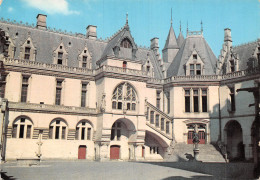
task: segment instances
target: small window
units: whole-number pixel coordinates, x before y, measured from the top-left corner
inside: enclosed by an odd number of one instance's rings
[[[88,51],[84,50],[84,54],[85,53]]]
[[[123,68],[126,68],[127,66],[127,62],[125,60],[123,63]]]
[[[27,40],[27,44],[30,44],[30,40]]]
[[[197,60],[197,54],[193,54],[193,59]]]
[[[60,49],[62,49],[62,46],[60,46]]]

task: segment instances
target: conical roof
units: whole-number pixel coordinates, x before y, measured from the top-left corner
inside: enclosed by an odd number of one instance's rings
[[[174,31],[172,25],[171,25],[168,35],[164,48],[165,49],[174,49],[179,48],[178,44],[177,43],[176,36]]]
[[[181,31],[180,31],[177,41],[178,46],[181,47],[181,46],[184,41],[184,37]]]

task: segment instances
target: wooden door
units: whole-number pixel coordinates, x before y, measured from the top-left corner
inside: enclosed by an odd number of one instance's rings
[[[86,146],[79,146],[78,153],[78,159],[86,159]]]
[[[120,150],[120,146],[111,146],[110,149],[110,159],[119,159]]]
[[[203,131],[199,131],[198,133],[199,137],[199,142],[200,140],[199,144],[205,144],[205,132]]]
[[[188,131],[188,144],[193,144],[193,131]]]

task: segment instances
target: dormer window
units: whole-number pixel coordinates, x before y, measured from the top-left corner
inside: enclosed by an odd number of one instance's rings
[[[83,56],[82,59],[82,67],[85,68],[87,67],[87,56]]]
[[[193,59],[197,60],[197,54],[193,54]]]
[[[27,44],[30,44],[30,40],[27,40]]]
[[[234,72],[235,70],[235,65],[234,60],[230,60],[230,68],[231,72]]]
[[[150,72],[150,66],[147,66],[147,72]]]
[[[120,46],[126,48],[132,48],[131,42],[127,39],[125,39],[122,41]]]
[[[30,52],[31,48],[29,47],[25,47],[24,59],[26,60],[30,60]]]
[[[201,64],[190,64],[190,74],[191,76],[196,75],[201,75]]]
[[[196,64],[196,75],[201,75],[201,65],[200,64]]]
[[[62,65],[63,63],[62,64],[63,60],[63,53],[62,52],[58,52],[58,59],[57,64],[58,64]]]
[[[60,46],[60,49],[62,49],[62,46]]]

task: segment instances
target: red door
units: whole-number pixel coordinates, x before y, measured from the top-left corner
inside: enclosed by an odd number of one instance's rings
[[[193,131],[188,131],[188,144],[193,144]]]
[[[121,146],[111,146],[110,149],[110,159],[119,159],[120,147]]]
[[[86,146],[79,146],[78,153],[78,159],[86,159]]]
[[[205,144],[205,132],[203,131],[199,131],[198,136],[199,134],[199,140],[200,140],[199,144]]]

